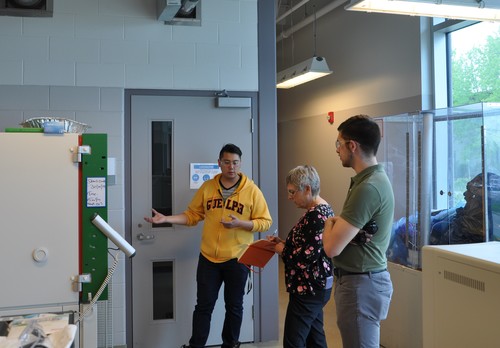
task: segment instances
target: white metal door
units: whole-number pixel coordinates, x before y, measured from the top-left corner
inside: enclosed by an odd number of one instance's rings
[[[192,227],[175,225],[170,227],[153,227],[144,221],[143,216],[150,215],[153,204],[153,180],[158,180],[153,175],[153,130],[159,124],[171,129],[172,151],[164,154],[165,170],[171,175],[172,213],[181,213],[187,206],[196,190],[190,188],[190,163],[217,163],[220,148],[226,143],[234,143],[242,149],[242,171],[251,176],[252,170],[251,137],[251,108],[216,108],[212,97],[162,96],[136,96],[132,97],[131,110],[132,224],[132,242],[138,253],[132,260],[133,340],[135,348],[177,347],[188,342],[191,334],[191,321],[196,298],[196,284],[195,280],[202,224]],[[212,317],[211,331],[207,345],[220,345],[224,311],[222,289]],[[252,317],[253,293],[249,292],[244,299],[244,316],[240,341],[253,341],[253,321]],[[169,186],[165,184],[165,191],[169,191]]]

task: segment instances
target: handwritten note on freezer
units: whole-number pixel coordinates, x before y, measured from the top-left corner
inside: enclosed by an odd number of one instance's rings
[[[87,177],[87,207],[106,207],[106,177]]]

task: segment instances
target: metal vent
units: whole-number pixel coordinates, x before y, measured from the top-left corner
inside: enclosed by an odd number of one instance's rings
[[[96,302],[98,316],[97,319],[97,348],[113,348],[113,336],[112,307],[112,303],[109,299],[104,301],[98,301]],[[109,290],[109,296],[111,296],[111,291]]]
[[[449,280],[454,282],[468,287],[482,292],[485,292],[485,283],[484,281],[480,281],[460,274],[444,270],[444,279]]]
[[[167,25],[178,25],[197,26],[201,26],[201,0],[157,0],[157,9],[158,19],[162,21]]]
[[[99,301],[98,300],[96,304],[97,308],[97,348],[114,348],[113,335],[113,286],[112,281],[108,283],[108,300]]]
[[[53,17],[53,0],[0,0],[0,15],[6,16],[29,17]]]

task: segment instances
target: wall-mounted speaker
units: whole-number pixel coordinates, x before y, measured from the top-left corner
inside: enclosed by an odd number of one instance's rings
[[[0,0],[0,15],[9,16],[32,17],[53,17],[53,0]]]

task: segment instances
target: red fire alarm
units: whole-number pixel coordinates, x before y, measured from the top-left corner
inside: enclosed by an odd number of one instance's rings
[[[328,112],[328,114],[327,119],[330,124],[333,124],[334,122],[334,112]]]

